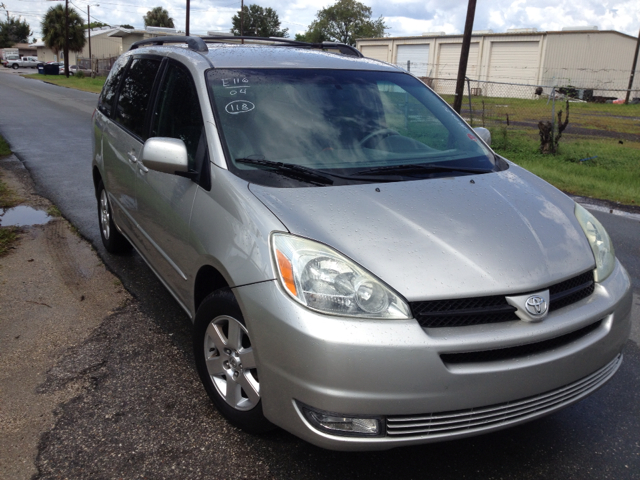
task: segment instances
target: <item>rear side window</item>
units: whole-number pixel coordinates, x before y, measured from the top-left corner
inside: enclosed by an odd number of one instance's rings
[[[190,168],[195,169],[195,158],[203,130],[203,121],[196,88],[192,78],[189,72],[173,63],[169,63],[168,67],[162,83],[159,88],[157,105],[153,116],[151,128],[151,136],[178,138],[184,141],[188,154]]]
[[[118,87],[127,63],[128,57],[121,56],[113,66],[107,79],[106,80],[98,102],[98,109],[105,115],[109,117],[111,114],[115,95],[116,95]]]
[[[156,75],[160,65],[160,60],[144,58],[135,58],[132,63],[124,79],[120,92],[115,113],[115,120],[132,133],[144,139],[144,126],[146,115],[148,105]]]

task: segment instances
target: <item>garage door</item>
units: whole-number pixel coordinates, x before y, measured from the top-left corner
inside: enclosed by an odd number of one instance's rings
[[[508,42],[493,42],[491,45],[490,61],[488,71],[488,80],[499,82],[531,84],[537,83],[539,60],[539,41],[530,41],[514,42],[510,41]]]
[[[429,44],[425,44],[421,45],[399,45],[397,51],[397,57],[396,64],[405,70],[409,69],[413,74],[420,77],[424,77],[428,76]]]
[[[441,44],[439,49],[438,62],[436,73],[438,79],[449,79],[447,80],[439,80],[436,84],[436,91],[440,94],[453,94],[455,91],[455,85],[458,72],[462,45],[458,43],[456,44]],[[472,79],[477,79],[479,43],[470,43],[469,56],[467,66],[467,72],[466,76]]]
[[[366,57],[387,62],[389,61],[388,56],[388,45],[362,45],[361,48],[361,53]]]

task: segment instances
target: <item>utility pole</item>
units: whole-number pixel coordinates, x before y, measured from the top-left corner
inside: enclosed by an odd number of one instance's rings
[[[632,64],[631,72],[627,91],[625,100],[625,104],[629,104],[630,93],[633,85],[636,68],[637,65],[638,55],[640,48],[640,33],[639,31],[636,47]]]
[[[241,22],[240,35],[241,37],[244,36],[243,22],[244,20],[244,0],[241,0]],[[244,39],[243,40],[242,38],[241,43],[244,44]]]
[[[464,84],[470,47],[470,43],[474,20],[476,5],[476,0],[469,0],[462,45],[459,67],[455,92],[455,96],[453,108],[459,114],[460,114],[464,90]]]
[[[190,34],[190,0],[187,0],[186,3],[186,36],[189,36]]]
[[[90,23],[91,25],[90,18],[90,6],[88,3],[87,8],[87,18],[88,42],[88,46],[90,65],[90,69],[93,74],[93,64],[92,60],[91,43],[91,30]]]
[[[92,6],[92,4],[88,4],[87,7],[87,19],[88,41],[88,49],[90,64],[90,68],[92,75],[94,71],[93,66],[92,54],[91,43],[91,30],[90,23],[91,25],[90,16],[90,6]],[[101,6],[98,4],[93,4],[93,6]]]
[[[65,40],[63,49],[64,55],[64,63],[65,75],[67,79],[69,76],[69,33],[68,24],[69,20],[68,11],[68,0],[65,0]]]

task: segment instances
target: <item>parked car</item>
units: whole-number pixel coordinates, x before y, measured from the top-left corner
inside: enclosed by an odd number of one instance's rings
[[[82,71],[85,75],[88,75],[92,72],[88,69],[81,68],[75,65],[71,65],[70,67],[69,65],[69,74],[70,76],[74,76],[78,71]],[[63,75],[65,74],[64,65],[64,63],[61,63],[60,70],[60,74]]]
[[[21,60],[19,55],[9,54],[4,57],[2,61],[3,66],[7,68],[11,67],[13,64],[13,62],[17,62]]]
[[[23,68],[36,68],[40,62],[38,61],[37,57],[33,56],[20,57],[13,55],[8,57],[5,61],[5,67],[9,67],[14,69]]]
[[[354,48],[338,44],[311,45],[287,40],[222,38],[161,37],[138,42],[115,63],[105,83],[94,115],[92,168],[101,237],[107,252],[118,253],[135,248],[194,322],[193,345],[197,370],[212,402],[232,424],[253,433],[279,426],[314,444],[336,450],[372,450],[458,438],[501,429],[546,415],[584,398],[607,382],[619,368],[630,329],[631,289],[628,275],[616,258],[608,233],[594,216],[557,189],[491,150],[488,130],[472,128],[423,82],[396,66],[365,58]]]

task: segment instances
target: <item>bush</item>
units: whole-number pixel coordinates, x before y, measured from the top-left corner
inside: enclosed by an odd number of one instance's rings
[[[84,72],[80,70],[78,70],[75,75],[78,78],[84,78],[85,76]]]

